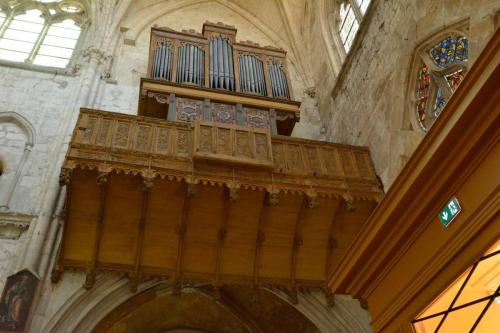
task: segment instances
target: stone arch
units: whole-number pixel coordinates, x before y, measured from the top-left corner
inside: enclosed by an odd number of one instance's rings
[[[0,124],[5,123],[10,123],[16,126],[26,136],[26,140],[21,158],[15,167],[15,172],[12,178],[8,180],[5,189],[0,198],[0,209],[8,210],[16,187],[23,172],[24,165],[35,143],[35,130],[32,124],[25,118],[21,115],[15,112],[0,112]],[[0,162],[2,165],[2,174],[8,161],[5,156],[0,156]]]
[[[161,293],[172,293],[174,289],[169,282],[153,279],[140,284],[136,293],[132,292],[130,288],[130,279],[123,275],[101,274],[97,279],[93,288],[87,291],[81,287],[71,295],[67,299],[45,324],[42,331],[52,333],[63,332],[84,333],[89,332],[116,308],[140,294],[153,289],[161,289]],[[354,332],[358,333],[371,332],[369,326],[368,313],[360,307],[358,302],[352,299],[353,305],[341,297],[336,299],[335,305],[330,309],[326,304],[326,298],[318,293],[299,292],[299,302],[296,306],[292,304],[287,294],[281,291],[272,289],[265,289],[266,291],[290,305],[304,316],[322,332]],[[208,297],[217,297],[210,292],[201,292]],[[367,313],[360,316],[361,310]],[[360,310],[352,309],[358,306]],[[247,323],[251,328],[251,323]]]
[[[33,147],[35,143],[35,130],[32,124],[23,116],[16,112],[0,112],[0,123],[10,123],[14,124],[18,127],[25,133],[27,137],[26,146]]]

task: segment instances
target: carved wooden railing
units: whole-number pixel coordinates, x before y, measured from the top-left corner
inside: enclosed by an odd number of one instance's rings
[[[149,55],[148,74],[150,78],[177,83],[263,96],[279,99],[293,100],[286,58],[286,52],[282,49],[269,46],[263,47],[249,41],[245,42],[236,42],[236,34],[237,30],[233,27],[222,24],[205,23],[201,34],[192,30],[179,32],[166,28],[152,28]]]
[[[212,182],[229,185],[264,189],[270,192],[291,191],[367,199],[379,200],[381,192],[367,148],[349,146],[281,136],[271,136],[270,130],[209,122],[182,123],[101,111],[82,109],[72,139],[64,167],[70,169],[77,167],[96,169],[105,172],[115,170],[120,172],[181,179],[191,182]]]

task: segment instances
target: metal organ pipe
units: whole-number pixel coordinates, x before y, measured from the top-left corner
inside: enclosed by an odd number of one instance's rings
[[[156,48],[154,52],[153,63],[151,71],[151,76],[156,79],[171,80],[173,52],[172,46],[166,43],[161,42]]]
[[[204,51],[199,46],[191,44],[186,44],[181,45],[179,49],[179,53],[177,67],[177,83],[190,83],[202,86],[204,83],[204,76],[202,75],[202,71],[204,64]]]
[[[234,73],[233,54],[232,47],[228,40],[222,37],[215,37],[209,42],[210,56],[209,67],[210,73],[210,88],[217,88],[229,90],[234,90]]]
[[[284,71],[281,66],[277,63],[271,61],[269,68],[270,75],[272,87],[272,91],[273,97],[278,97],[285,98],[289,99],[288,83]]]
[[[229,53],[228,57],[229,71],[229,90],[233,91],[235,90],[234,85],[234,70],[233,65],[234,67],[233,60],[233,56],[232,47],[229,46],[228,49]]]
[[[241,92],[256,93],[261,95],[265,95],[265,89],[263,68],[262,61],[256,57],[252,55],[241,55],[239,59],[240,79],[240,88]]]

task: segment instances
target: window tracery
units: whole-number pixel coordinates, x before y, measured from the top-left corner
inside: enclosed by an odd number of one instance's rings
[[[468,41],[467,37],[461,34],[450,34],[441,38],[435,43],[425,45],[417,53],[417,60],[418,68],[416,76],[415,91],[414,100],[416,101],[415,106],[416,117],[419,125],[424,131],[428,130],[444,108],[448,100],[456,90],[466,75],[467,69],[466,65],[468,60]]]
[[[67,67],[71,59],[81,34],[82,28],[88,24],[88,3],[84,0],[18,0],[14,1],[0,0],[0,60],[4,60],[57,68],[63,68]]]
[[[352,44],[357,33],[361,22],[371,1],[372,0],[345,0],[340,3],[339,8],[339,20],[338,31],[345,53],[348,53],[352,46]]]

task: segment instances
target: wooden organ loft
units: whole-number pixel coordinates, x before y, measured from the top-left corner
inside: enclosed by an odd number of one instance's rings
[[[231,284],[281,287],[289,291],[295,301],[298,288],[322,287],[355,236],[382,196],[368,150],[364,148],[289,137],[299,114],[300,103],[293,101],[285,51],[276,48],[236,42],[236,28],[222,24],[204,23],[202,34],[159,28],[152,28],[148,78],[141,78],[138,116],[85,109],[81,110],[61,173],[61,184],[67,186],[66,212],[62,240],[52,278],[56,282],[64,270],[86,271],[85,288],[92,288],[96,274],[105,270],[129,275],[133,290],[142,279],[153,277],[171,280],[179,291],[185,284],[204,283],[218,287]]]

